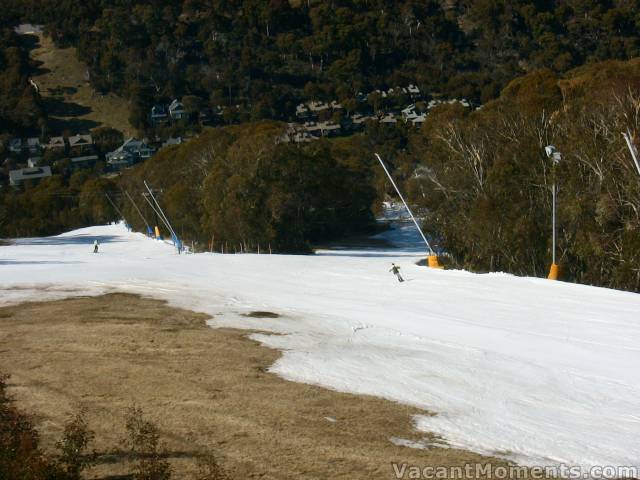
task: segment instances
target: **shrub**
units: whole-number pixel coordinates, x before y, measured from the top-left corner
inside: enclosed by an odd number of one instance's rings
[[[87,412],[86,407],[81,407],[80,410],[70,417],[65,425],[63,437],[56,445],[60,453],[58,459],[59,464],[63,467],[68,475],[70,479],[79,479],[81,473],[85,468],[94,464],[95,460],[95,452],[89,453],[87,451],[89,445],[93,440],[95,436],[93,431],[89,429],[86,417]]]
[[[166,453],[160,444],[160,439],[157,426],[152,422],[145,419],[141,408],[134,406],[129,409],[126,418],[126,429],[127,435],[124,442],[132,458],[136,458],[136,463],[134,469],[134,478],[137,480],[168,480],[171,476],[171,468],[169,462],[165,459]]]
[[[15,407],[13,398],[7,392],[7,381],[9,376],[0,374],[0,479],[63,480],[69,478],[64,471],[44,457],[38,446],[38,434],[29,418]]]

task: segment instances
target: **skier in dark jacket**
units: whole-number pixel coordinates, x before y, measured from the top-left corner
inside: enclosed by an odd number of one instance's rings
[[[99,244],[97,238],[94,242],[94,248],[93,253],[98,253],[99,248]]]
[[[403,282],[404,280],[400,273],[400,267],[396,266],[393,262],[392,264],[392,268],[389,271],[396,275],[396,278],[397,276],[399,282]]]

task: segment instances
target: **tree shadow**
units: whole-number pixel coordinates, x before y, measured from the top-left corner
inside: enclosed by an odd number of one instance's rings
[[[78,132],[87,132],[101,125],[103,123],[92,120],[77,118],[71,118],[67,119],[55,118],[50,117],[48,120],[48,125],[50,130],[53,135],[62,135],[65,131]]]
[[[43,67],[44,63],[43,61],[31,59],[30,62],[30,73],[33,77],[37,77],[51,72],[50,68]],[[38,78],[35,78],[36,83],[37,82]]]
[[[76,87],[64,86],[56,86],[58,87],[48,88],[47,91],[50,95],[55,97],[57,96],[72,95],[76,93],[77,93],[78,89]]]
[[[50,97],[44,99],[44,102],[46,110],[49,115],[60,117],[75,117],[87,115],[92,112],[92,108],[72,102],[68,102],[60,98]],[[60,90],[68,87],[58,87]]]
[[[76,264],[84,263],[86,262],[74,261],[33,261],[25,260],[27,261],[7,259],[9,260],[0,260],[0,265],[41,265],[39,264],[46,265],[55,265]]]
[[[114,451],[96,452],[95,465],[115,465],[142,459],[160,458],[165,460],[180,459],[194,459],[202,457],[202,452],[176,451],[168,451],[153,455],[151,454],[133,455],[129,452],[118,450],[112,450]],[[95,478],[97,480],[132,480],[137,477],[133,474],[121,474],[119,475],[107,475]]]
[[[39,39],[38,35],[32,34],[20,34],[19,37],[21,45],[26,49],[31,50],[36,48],[40,46]]]
[[[15,239],[15,245],[25,246],[44,245],[54,246],[59,245],[90,245],[96,240],[101,244],[115,243],[124,241],[120,237],[113,235],[99,235],[84,234],[80,235],[36,238]]]
[[[21,46],[25,49],[31,52],[37,48],[41,47],[40,39],[37,35],[31,34],[24,34],[19,36]],[[51,70],[47,68],[43,68],[44,62],[40,60],[34,59],[30,54],[29,63],[30,75],[35,77],[46,74],[51,72]]]
[[[134,455],[129,452],[121,450],[111,450],[113,451],[97,452],[96,457],[96,464],[111,465],[120,463],[124,461],[134,461],[140,459],[149,459],[153,458],[170,459],[194,459],[202,457],[202,453],[198,451],[167,451],[157,454],[145,453],[138,455]]]
[[[322,250],[314,252],[314,255],[318,256],[331,257],[333,256],[338,257],[351,257],[374,258],[386,258],[415,257],[417,253],[413,252],[409,252],[401,250],[396,251],[390,250],[377,250],[373,249],[369,251],[361,251],[345,249],[343,250]]]

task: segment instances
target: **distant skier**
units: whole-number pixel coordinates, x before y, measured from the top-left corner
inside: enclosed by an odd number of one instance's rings
[[[404,280],[400,273],[400,267],[396,266],[393,262],[392,264],[392,268],[389,271],[396,275],[396,278],[397,276],[399,282],[403,282]]]
[[[98,253],[99,248],[99,244],[97,238],[94,242],[94,248],[93,252],[94,254]]]

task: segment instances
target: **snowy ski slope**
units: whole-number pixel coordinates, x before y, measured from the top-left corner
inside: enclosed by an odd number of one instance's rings
[[[416,418],[417,428],[438,433],[450,445],[509,458],[523,464],[640,465],[640,295],[592,287],[500,274],[477,275],[462,271],[437,271],[414,265],[421,252],[408,228],[381,235],[393,239],[403,238],[402,248],[325,251],[316,256],[199,254],[178,256],[172,246],[127,231],[121,224],[80,229],[57,237],[19,240],[15,245],[0,247],[0,304],[118,291],[136,293],[168,300],[170,304],[212,314],[211,327],[228,326],[276,332],[286,335],[254,334],[263,343],[283,350],[283,356],[271,369],[287,379],[318,384],[344,391],[372,394],[423,407],[437,414]],[[268,310],[283,315],[275,319],[250,318],[241,315],[254,310]],[[407,281],[400,285],[389,271],[391,261],[400,265]],[[90,253],[95,238],[102,243],[100,255]]]

